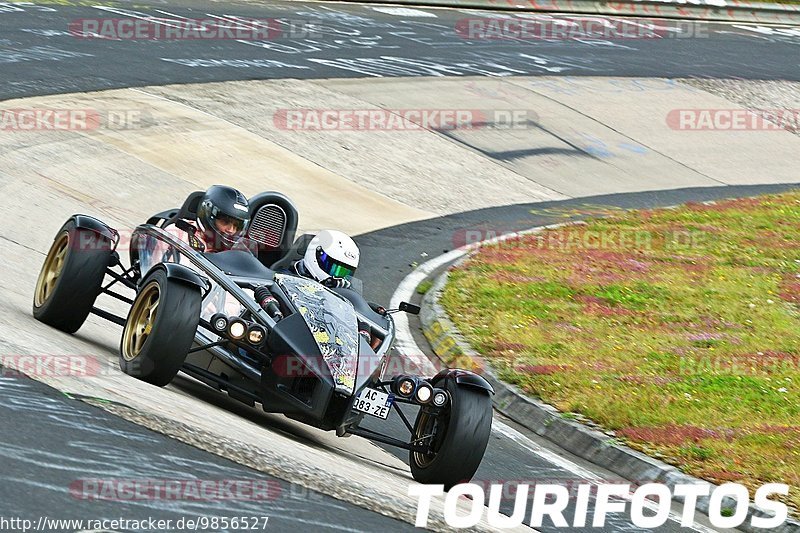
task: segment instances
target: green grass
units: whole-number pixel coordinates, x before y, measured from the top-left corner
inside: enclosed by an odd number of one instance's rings
[[[749,0],[755,3],[760,3],[758,2],[764,3],[787,4],[796,5],[800,5],[800,0]]]
[[[430,280],[424,280],[417,286],[416,290],[417,294],[424,295],[428,292],[433,285],[433,282]]]
[[[737,481],[753,489],[770,481],[792,485],[787,501],[798,516],[800,477],[800,191],[780,195],[725,201],[713,205],[691,204],[675,209],[631,211],[486,247],[451,274],[441,302],[470,342],[490,361],[504,379],[566,412],[574,412],[608,429],[631,446],[679,466],[685,471],[714,482]]]

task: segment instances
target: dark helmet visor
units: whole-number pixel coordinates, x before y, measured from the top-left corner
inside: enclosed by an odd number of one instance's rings
[[[218,221],[222,223],[227,225],[231,225],[234,229],[236,234],[242,233],[246,227],[248,221],[247,220],[223,214],[219,214],[214,217],[215,224]]]
[[[318,247],[316,256],[319,266],[329,275],[336,278],[347,278],[353,276],[356,268],[336,260],[331,257],[320,247]]]

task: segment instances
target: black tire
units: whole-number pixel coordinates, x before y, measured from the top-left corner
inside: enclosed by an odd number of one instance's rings
[[[451,395],[451,405],[449,413],[444,413],[438,417],[433,417],[422,407],[418,413],[414,427],[414,437],[418,438],[433,433],[433,447],[436,453],[425,455],[415,451],[410,452],[409,462],[413,478],[420,483],[429,484],[443,484],[446,490],[457,484],[467,482],[472,478],[481,463],[490,437],[492,418],[492,403],[488,392],[472,387],[459,386],[452,380],[447,380],[446,388]]]
[[[168,279],[165,271],[159,269],[145,279],[128,314],[120,345],[119,363],[121,370],[127,374],[157,386],[164,386],[171,382],[180,369],[192,344],[199,322],[202,296],[199,288],[178,280]]]
[[[34,293],[32,313],[37,320],[68,333],[73,333],[81,327],[89,314],[100,291],[106,270],[109,265],[111,256],[111,241],[90,230],[77,228],[73,220],[69,220],[62,226],[52,244],[39,275]]]

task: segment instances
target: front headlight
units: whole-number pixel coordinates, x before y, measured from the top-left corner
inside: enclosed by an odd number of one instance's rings
[[[420,382],[417,388],[415,396],[417,401],[422,404],[428,403],[431,399],[433,395],[433,390],[432,386],[425,382]]]
[[[257,345],[262,343],[266,337],[266,330],[261,326],[257,324],[251,324],[247,332],[247,339],[250,344]]]
[[[446,405],[448,401],[448,394],[445,390],[438,389],[434,392],[432,401],[433,405],[437,407],[442,407]]]
[[[399,376],[394,379],[392,384],[392,388],[396,394],[402,397],[406,398],[410,398],[414,392],[416,387],[416,383],[414,379],[406,376]]]
[[[225,314],[221,313],[215,313],[211,318],[210,323],[213,329],[220,335],[224,334],[227,329],[228,325],[228,318]]]
[[[247,325],[245,321],[238,318],[234,318],[230,320],[228,328],[228,333],[231,338],[235,340],[241,340],[245,336],[247,329]]]

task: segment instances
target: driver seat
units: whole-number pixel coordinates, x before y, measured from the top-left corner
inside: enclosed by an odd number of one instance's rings
[[[250,221],[246,234],[247,239],[256,244],[254,253],[264,266],[269,267],[286,255],[290,250],[296,233],[298,222],[298,212],[293,202],[284,194],[273,191],[267,191],[256,195],[249,199]]]

